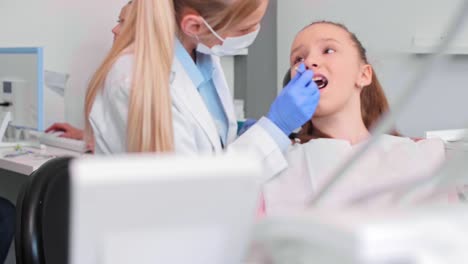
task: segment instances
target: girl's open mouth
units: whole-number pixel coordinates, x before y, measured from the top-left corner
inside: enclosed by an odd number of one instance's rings
[[[320,74],[316,74],[315,76],[314,74],[313,81],[315,82],[319,89],[323,89],[323,88],[327,87],[328,83],[328,79],[324,76]]]

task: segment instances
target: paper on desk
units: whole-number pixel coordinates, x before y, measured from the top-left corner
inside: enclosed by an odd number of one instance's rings
[[[45,71],[45,85],[58,94],[63,97],[64,96],[66,84],[69,78],[69,74],[50,71]]]
[[[39,161],[42,162],[56,157],[57,156],[45,153],[41,153],[37,151],[25,150],[21,151],[14,151],[8,152],[3,155],[3,158],[14,160],[15,162],[24,163],[30,163],[35,161]]]

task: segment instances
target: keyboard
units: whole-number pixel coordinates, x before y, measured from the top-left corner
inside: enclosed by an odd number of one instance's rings
[[[40,135],[38,135],[39,142],[42,144],[48,145],[54,147],[70,150],[81,153],[83,153],[87,151],[86,143],[84,141],[80,140],[66,138],[60,137],[56,134],[40,133]]]

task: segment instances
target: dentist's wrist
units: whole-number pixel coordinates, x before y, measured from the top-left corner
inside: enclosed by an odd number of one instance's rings
[[[267,117],[263,117],[256,123],[259,125],[266,131],[277,144],[280,149],[283,153],[286,152],[286,151],[291,144],[291,142],[287,134],[285,134],[283,130],[282,130],[272,121]]]
[[[284,133],[285,136],[288,136],[292,131],[287,125],[274,115],[270,113],[268,113],[266,117],[266,118],[280,130]]]

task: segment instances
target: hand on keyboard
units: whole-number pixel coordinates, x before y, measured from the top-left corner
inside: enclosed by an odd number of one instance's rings
[[[61,137],[59,136],[64,133],[62,132],[53,132],[51,133],[42,133],[38,137],[40,143],[43,144],[51,146],[70,150],[82,153],[86,152],[87,148],[85,141],[73,139]]]
[[[83,130],[75,127],[68,123],[54,123],[53,125],[46,129],[45,133],[54,133],[59,132],[61,133],[60,137],[62,137],[74,139],[79,140],[83,140],[84,136],[84,134]]]

